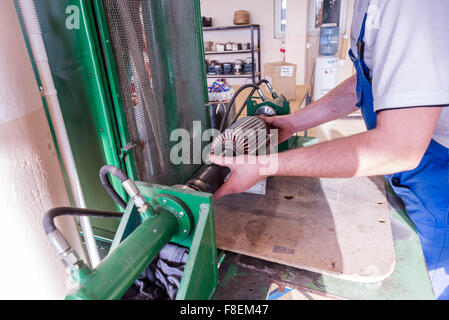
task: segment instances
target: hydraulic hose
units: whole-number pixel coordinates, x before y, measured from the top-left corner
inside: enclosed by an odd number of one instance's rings
[[[59,216],[70,216],[93,217],[116,218],[121,218],[123,214],[117,212],[99,211],[86,209],[67,207],[61,207],[57,208],[54,208],[46,212],[43,217],[43,226],[47,237],[50,242],[55,248],[57,252],[61,257],[62,261],[66,267],[76,265],[81,262],[80,258],[72,248],[63,235],[57,228],[54,222],[54,219]]]
[[[114,218],[120,218],[124,215],[119,212],[102,211],[86,209],[77,208],[69,207],[60,207],[51,209],[44,214],[43,219],[43,225],[45,233],[47,234],[51,233],[57,229],[57,228],[54,222],[54,219],[59,216],[84,216],[91,217]]]
[[[113,187],[111,183],[108,175],[111,174],[115,176],[120,180],[122,184],[130,178],[120,169],[116,167],[107,165],[101,168],[99,174],[100,179],[102,184],[108,193],[114,200],[117,203],[124,209],[126,208],[127,204],[125,200],[123,200]]]
[[[104,211],[67,207],[54,208],[46,212],[43,217],[43,224],[44,230],[49,240],[55,248],[57,252],[62,258],[63,263],[67,266],[74,266],[81,262],[80,258],[73,250],[61,232],[57,228],[53,220],[59,216],[101,217],[102,218],[122,218],[123,213],[118,212]],[[113,188],[107,175],[111,174],[117,177],[121,182],[125,190],[128,194],[140,213],[144,213],[152,209],[150,203],[146,200],[145,196],[141,194],[135,183],[120,169],[116,167],[106,165],[101,168],[99,175],[102,183],[110,195],[124,208],[126,208],[126,203],[117,193]]]
[[[227,119],[229,116],[230,111],[238,95],[244,90],[248,88],[253,88],[253,89],[248,97],[250,96],[257,90],[259,94],[263,100],[267,100],[266,99],[263,94],[258,85],[254,84],[246,84],[239,88],[234,94],[231,100],[224,116],[221,123],[220,128],[220,133],[224,131]],[[248,98],[244,101],[246,105],[246,101]]]

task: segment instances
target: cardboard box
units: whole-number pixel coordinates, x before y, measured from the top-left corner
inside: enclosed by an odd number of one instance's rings
[[[285,96],[287,100],[292,100],[296,99],[296,75],[297,65],[291,63],[285,62],[273,62],[269,63],[264,63],[264,74],[263,78],[267,79],[272,85],[274,89],[277,93]]]

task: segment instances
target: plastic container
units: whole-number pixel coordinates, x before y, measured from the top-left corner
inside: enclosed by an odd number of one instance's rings
[[[336,55],[338,51],[339,41],[339,27],[334,25],[324,25],[320,28],[320,32],[319,55],[330,56]]]

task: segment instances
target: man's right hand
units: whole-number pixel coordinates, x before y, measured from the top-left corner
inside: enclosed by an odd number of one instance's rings
[[[278,139],[279,143],[281,143],[289,139],[292,135],[296,133],[297,131],[294,125],[293,124],[293,119],[292,115],[282,115],[284,116],[262,117],[265,122],[273,128],[278,129]]]

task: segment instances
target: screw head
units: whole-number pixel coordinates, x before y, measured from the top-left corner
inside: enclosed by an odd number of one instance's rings
[[[184,212],[179,212],[179,216],[182,217],[185,215]]]
[[[167,202],[166,199],[162,199],[161,203],[164,204],[168,203]]]
[[[185,229],[182,231],[185,233],[189,232]]]

